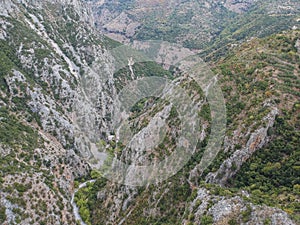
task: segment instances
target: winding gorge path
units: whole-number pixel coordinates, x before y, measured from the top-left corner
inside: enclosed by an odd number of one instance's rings
[[[93,179],[94,180],[90,180],[83,183],[79,185],[80,186],[76,189],[75,190],[73,194],[72,193],[71,204],[73,208],[73,213],[75,217],[76,221],[79,221],[81,225],[87,225],[82,219],[79,213],[79,209],[76,204],[74,200],[75,194],[82,188],[86,187],[88,183],[93,183],[97,180]]]

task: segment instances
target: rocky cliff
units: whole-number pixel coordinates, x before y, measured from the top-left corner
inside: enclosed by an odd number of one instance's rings
[[[82,100],[82,93],[79,89],[82,80],[93,76],[95,90],[100,97],[98,103],[108,107],[98,108],[98,115],[104,117],[109,111],[109,102],[113,95],[113,90],[97,77],[107,77],[107,83],[112,82],[112,60],[103,45],[102,38],[97,34],[92,26],[93,22],[89,9],[82,1],[13,1],[3,0],[0,7],[1,35],[1,126],[1,140],[4,155],[1,161],[1,208],[3,212],[1,219],[3,224],[26,224],[30,223],[41,224],[75,224],[70,203],[70,198],[74,185],[74,178],[85,176],[89,173],[89,166],[81,156],[80,135],[76,136],[78,121],[76,117],[80,112],[78,108],[88,108],[87,100]],[[101,121],[101,133],[109,132],[107,123]],[[28,138],[28,147],[24,144]]]

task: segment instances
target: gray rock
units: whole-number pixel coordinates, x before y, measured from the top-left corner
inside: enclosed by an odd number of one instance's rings
[[[265,121],[265,125],[259,128],[252,133],[244,136],[246,136],[250,134],[250,138],[247,142],[245,147],[241,149],[236,151],[227,159],[223,162],[217,172],[209,173],[206,177],[206,182],[212,183],[216,183],[222,185],[226,184],[227,180],[233,176],[240,168],[245,161],[250,158],[253,153],[257,150],[264,146],[268,141],[267,130],[274,125],[275,118],[278,113],[278,108],[272,107],[271,111],[268,115],[263,118],[263,121]]]

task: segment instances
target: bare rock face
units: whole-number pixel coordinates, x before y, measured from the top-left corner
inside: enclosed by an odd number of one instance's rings
[[[300,39],[297,39],[296,43],[295,44],[296,49],[297,48],[298,53],[300,53]]]
[[[76,224],[69,201],[74,188],[74,180],[79,177],[86,177],[90,171],[90,167],[80,154],[80,149],[75,141],[76,129],[74,118],[74,101],[80,98],[79,90],[85,77],[94,78],[92,95],[96,100],[93,108],[98,108],[97,114],[104,117],[112,111],[112,99],[114,94],[112,58],[102,46],[102,39],[91,25],[93,21],[89,9],[82,0],[66,1],[61,0],[51,1],[2,0],[0,6],[1,23],[0,34],[1,46],[5,46],[4,56],[10,55],[10,58],[4,58],[6,64],[10,65],[3,77],[4,89],[1,82],[1,95],[0,108],[6,106],[12,115],[18,115],[17,119],[22,125],[29,127],[25,131],[33,129],[31,135],[37,138],[37,144],[30,151],[22,145],[18,146],[0,143],[1,161],[5,166],[6,160],[13,160],[17,165],[7,162],[10,166],[15,166],[15,170],[21,170],[22,173],[11,170],[1,171],[1,180],[0,207],[4,207],[6,216],[4,223],[32,224]],[[100,125],[101,131],[105,134],[110,132],[110,122],[104,120]],[[87,104],[83,101],[77,103],[84,108]]]
[[[213,173],[209,173],[206,177],[206,181],[210,183],[216,183],[222,185],[224,185],[227,181],[230,178],[237,172],[245,161],[250,158],[252,154],[266,144],[268,141],[267,131],[274,125],[275,117],[279,113],[277,108],[272,108],[270,113],[263,119],[265,121],[265,125],[252,133],[245,136],[250,135],[250,137],[246,144],[246,146],[240,150],[235,151],[232,156],[225,160],[222,164],[217,172]]]
[[[4,157],[7,155],[11,153],[12,149],[8,146],[6,146],[2,144],[0,144],[0,154],[3,158]],[[1,121],[1,117],[0,119]]]
[[[226,0],[224,4],[225,7],[234,12],[241,13],[247,11],[254,3],[258,1],[259,0]]]
[[[221,196],[215,195],[210,193],[210,191],[204,188],[200,188],[197,192],[197,197],[190,203],[189,207],[189,211],[194,212],[194,223],[201,224],[201,218],[204,216],[208,216],[212,218],[214,224],[220,225],[229,223],[229,221],[233,221],[238,224],[256,224],[264,225],[267,221],[272,224],[283,224],[296,225],[289,217],[287,213],[281,210],[275,208],[264,206],[258,206],[251,203],[247,202],[241,198],[246,195],[242,194],[234,197],[226,196]],[[184,220],[182,224],[185,224]]]
[[[59,27],[55,23],[51,24],[53,17],[51,13],[57,13],[50,10],[44,13],[41,6],[52,6],[43,1],[22,1],[21,4],[17,1],[4,1],[3,12],[6,8],[7,13],[16,13],[17,11],[21,14],[32,7],[40,9],[36,14],[32,13],[28,13],[29,19],[22,20],[22,26],[39,38],[40,44],[33,40],[29,40],[28,43],[14,43],[20,63],[25,70],[31,70],[33,77],[44,85],[42,87],[36,84],[31,86],[25,85],[30,82],[30,78],[17,69],[10,75],[5,78],[11,94],[20,97],[24,94],[29,99],[26,103],[31,112],[39,116],[39,124],[45,131],[53,134],[65,147],[70,144],[70,139],[74,138],[75,130],[72,111],[79,107],[85,108],[85,104],[75,100],[80,98],[76,85],[86,78],[92,78],[94,83],[89,85],[94,91],[86,90],[94,98],[99,98],[98,105],[93,105],[94,108],[101,106],[98,113],[102,118],[107,114],[111,113],[112,97],[114,91],[112,73],[111,56],[104,51],[100,45],[94,44],[82,45],[92,35],[96,35],[94,30],[89,25],[92,18],[89,14],[89,9],[80,1],[57,1],[56,4],[61,5],[64,12],[64,6],[72,7],[73,11],[78,17],[69,21],[65,21],[61,18],[56,19],[62,23],[80,23],[87,28],[77,27],[72,35],[76,35],[77,43],[71,43],[70,37],[66,37],[67,40],[60,39]],[[8,34],[9,28],[14,26],[7,21],[3,21],[2,37],[9,42],[16,42],[12,34]],[[103,128],[100,132],[108,133],[108,126],[105,121],[99,125]],[[51,53],[44,58],[39,58],[39,51]],[[45,87],[51,90],[51,94],[45,92]],[[21,91],[18,83],[22,83],[24,86]],[[13,91],[19,88],[19,94]],[[48,24],[47,29],[44,24]],[[31,47],[27,48],[30,43]]]
[[[123,12],[120,15],[108,24],[105,25],[104,28],[105,29],[113,33],[121,33],[125,35],[125,36],[129,38],[133,36],[135,33],[136,28],[140,26],[140,23],[136,22],[129,18],[127,14]]]

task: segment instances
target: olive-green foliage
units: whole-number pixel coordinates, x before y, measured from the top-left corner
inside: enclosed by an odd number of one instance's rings
[[[228,126],[227,133],[229,136],[241,124],[246,125],[245,133],[253,123],[252,131],[264,125],[261,119],[270,112],[270,107],[265,107],[263,102],[269,99],[271,103],[279,109],[279,114],[276,118],[274,126],[268,130],[268,134],[271,138],[270,142],[261,149],[256,152],[242,167],[236,176],[232,178],[229,183],[230,187],[246,189],[253,194],[250,200],[257,204],[266,204],[279,207],[285,210],[299,220],[300,205],[295,199],[299,198],[298,186],[300,181],[299,164],[299,143],[300,137],[299,130],[300,126],[299,107],[299,69],[298,65],[299,61],[299,56],[294,46],[296,41],[299,36],[299,31],[290,31],[261,39],[257,39],[243,44],[240,48],[236,49],[232,55],[228,55],[225,59],[221,61],[218,72],[222,73],[221,80],[222,90],[226,99],[227,113],[227,122]],[[228,155],[220,152],[211,166],[212,170],[216,170],[219,166]],[[233,150],[241,149],[244,146],[240,143],[234,146]],[[257,48],[265,49],[262,53],[255,52]]]
[[[212,216],[208,215],[205,215],[201,217],[201,225],[212,225],[213,224],[213,220]]]
[[[171,79],[172,75],[170,71],[165,70],[162,66],[154,62],[150,61],[149,62],[145,62],[135,63],[133,66],[133,71],[136,77],[150,77],[152,76],[163,77]],[[126,84],[124,80],[131,80],[131,72],[128,67],[123,67],[125,68],[122,68],[114,74],[114,78],[116,79],[116,86],[118,90],[121,90],[124,85]]]
[[[104,48],[111,50],[109,49],[113,49],[121,45],[122,44],[114,40],[109,38],[110,37],[104,36],[102,42],[102,44],[106,47]]]
[[[38,136],[37,132],[33,130],[34,129],[21,123],[15,116],[11,115],[10,114],[7,109],[3,108],[0,108],[0,139],[1,143],[10,147],[20,147],[20,145],[23,150],[32,150],[37,147],[38,143]]]
[[[0,206],[0,223],[4,223],[4,222],[6,219],[6,213],[5,212],[6,208],[2,206]]]
[[[22,193],[27,191],[27,190],[31,188],[31,185],[29,184],[23,184],[15,182],[13,186],[14,186],[14,187],[17,191]]]
[[[207,44],[208,47],[203,51],[199,54],[207,60],[207,61],[221,59],[219,58],[228,54],[229,50],[230,43],[235,43],[240,41],[244,41],[253,37],[258,37],[262,38],[290,29],[291,24],[295,24],[296,18],[295,20],[296,14],[279,14],[276,16],[265,12],[269,5],[274,5],[274,2],[271,0],[265,1],[258,1],[256,5],[249,10],[248,12],[237,15],[226,21],[224,25],[222,30],[217,37]]]
[[[231,182],[235,187],[240,188],[247,189],[252,192],[253,196],[252,200],[259,204],[264,203],[278,206],[284,209],[288,209],[290,213],[300,214],[300,204],[292,199],[299,198],[299,192],[296,187],[300,184],[300,150],[298,146],[300,145],[300,135],[299,128],[290,125],[289,115],[284,116],[278,116],[275,122],[275,126],[272,130],[272,140],[268,145],[254,153],[253,157],[244,164],[236,176]],[[280,195],[284,195],[288,196],[284,200],[280,200]]]
[[[80,189],[76,194],[74,199],[76,203],[76,204],[79,208],[79,212],[84,222],[88,224],[96,224],[92,222],[92,217],[91,212],[93,212],[94,208],[97,203],[97,195],[98,191],[102,189],[105,185],[107,181],[103,178],[99,178],[93,183],[88,183],[86,187]],[[95,170],[92,175],[93,177],[95,174]]]
[[[39,140],[37,132],[30,127],[25,125],[18,120],[15,116],[9,114],[7,110],[3,108],[0,108],[0,142],[3,147],[11,150],[8,154],[0,158],[0,169],[3,175],[10,173],[17,173],[23,171],[28,171],[32,168],[23,162],[23,160],[27,162],[33,158],[33,150],[39,146]],[[24,189],[22,185],[15,184],[18,191],[23,192],[27,187]],[[16,155],[20,150],[19,160],[16,160]],[[35,165],[35,167],[39,167],[38,161]]]
[[[235,218],[233,218],[228,221],[228,225],[238,225],[238,223]]]
[[[138,195],[134,199],[134,201],[129,204],[129,207],[125,211],[121,211],[120,219],[128,214],[128,217],[124,222],[125,225],[138,224],[176,225],[180,225],[180,221],[185,211],[186,201],[192,193],[189,184],[179,178],[183,176],[182,172],[181,172],[161,184],[160,183],[161,189],[157,190],[155,185],[151,185],[146,190],[144,187],[138,188]],[[97,193],[104,188],[109,188],[109,186],[102,186],[97,188],[95,185],[95,191],[93,194],[92,191],[88,194],[89,198],[90,211],[92,224],[103,224],[107,219],[109,209],[104,206],[103,200],[97,199]],[[156,206],[157,212],[157,216],[150,216],[146,212],[154,207],[149,201],[152,195],[155,190],[159,192],[155,198],[160,199]],[[108,207],[111,206],[112,202],[108,203]],[[168,188],[168,192],[165,192],[166,188]],[[132,213],[127,214],[130,210]],[[124,197],[126,198],[126,193]]]

